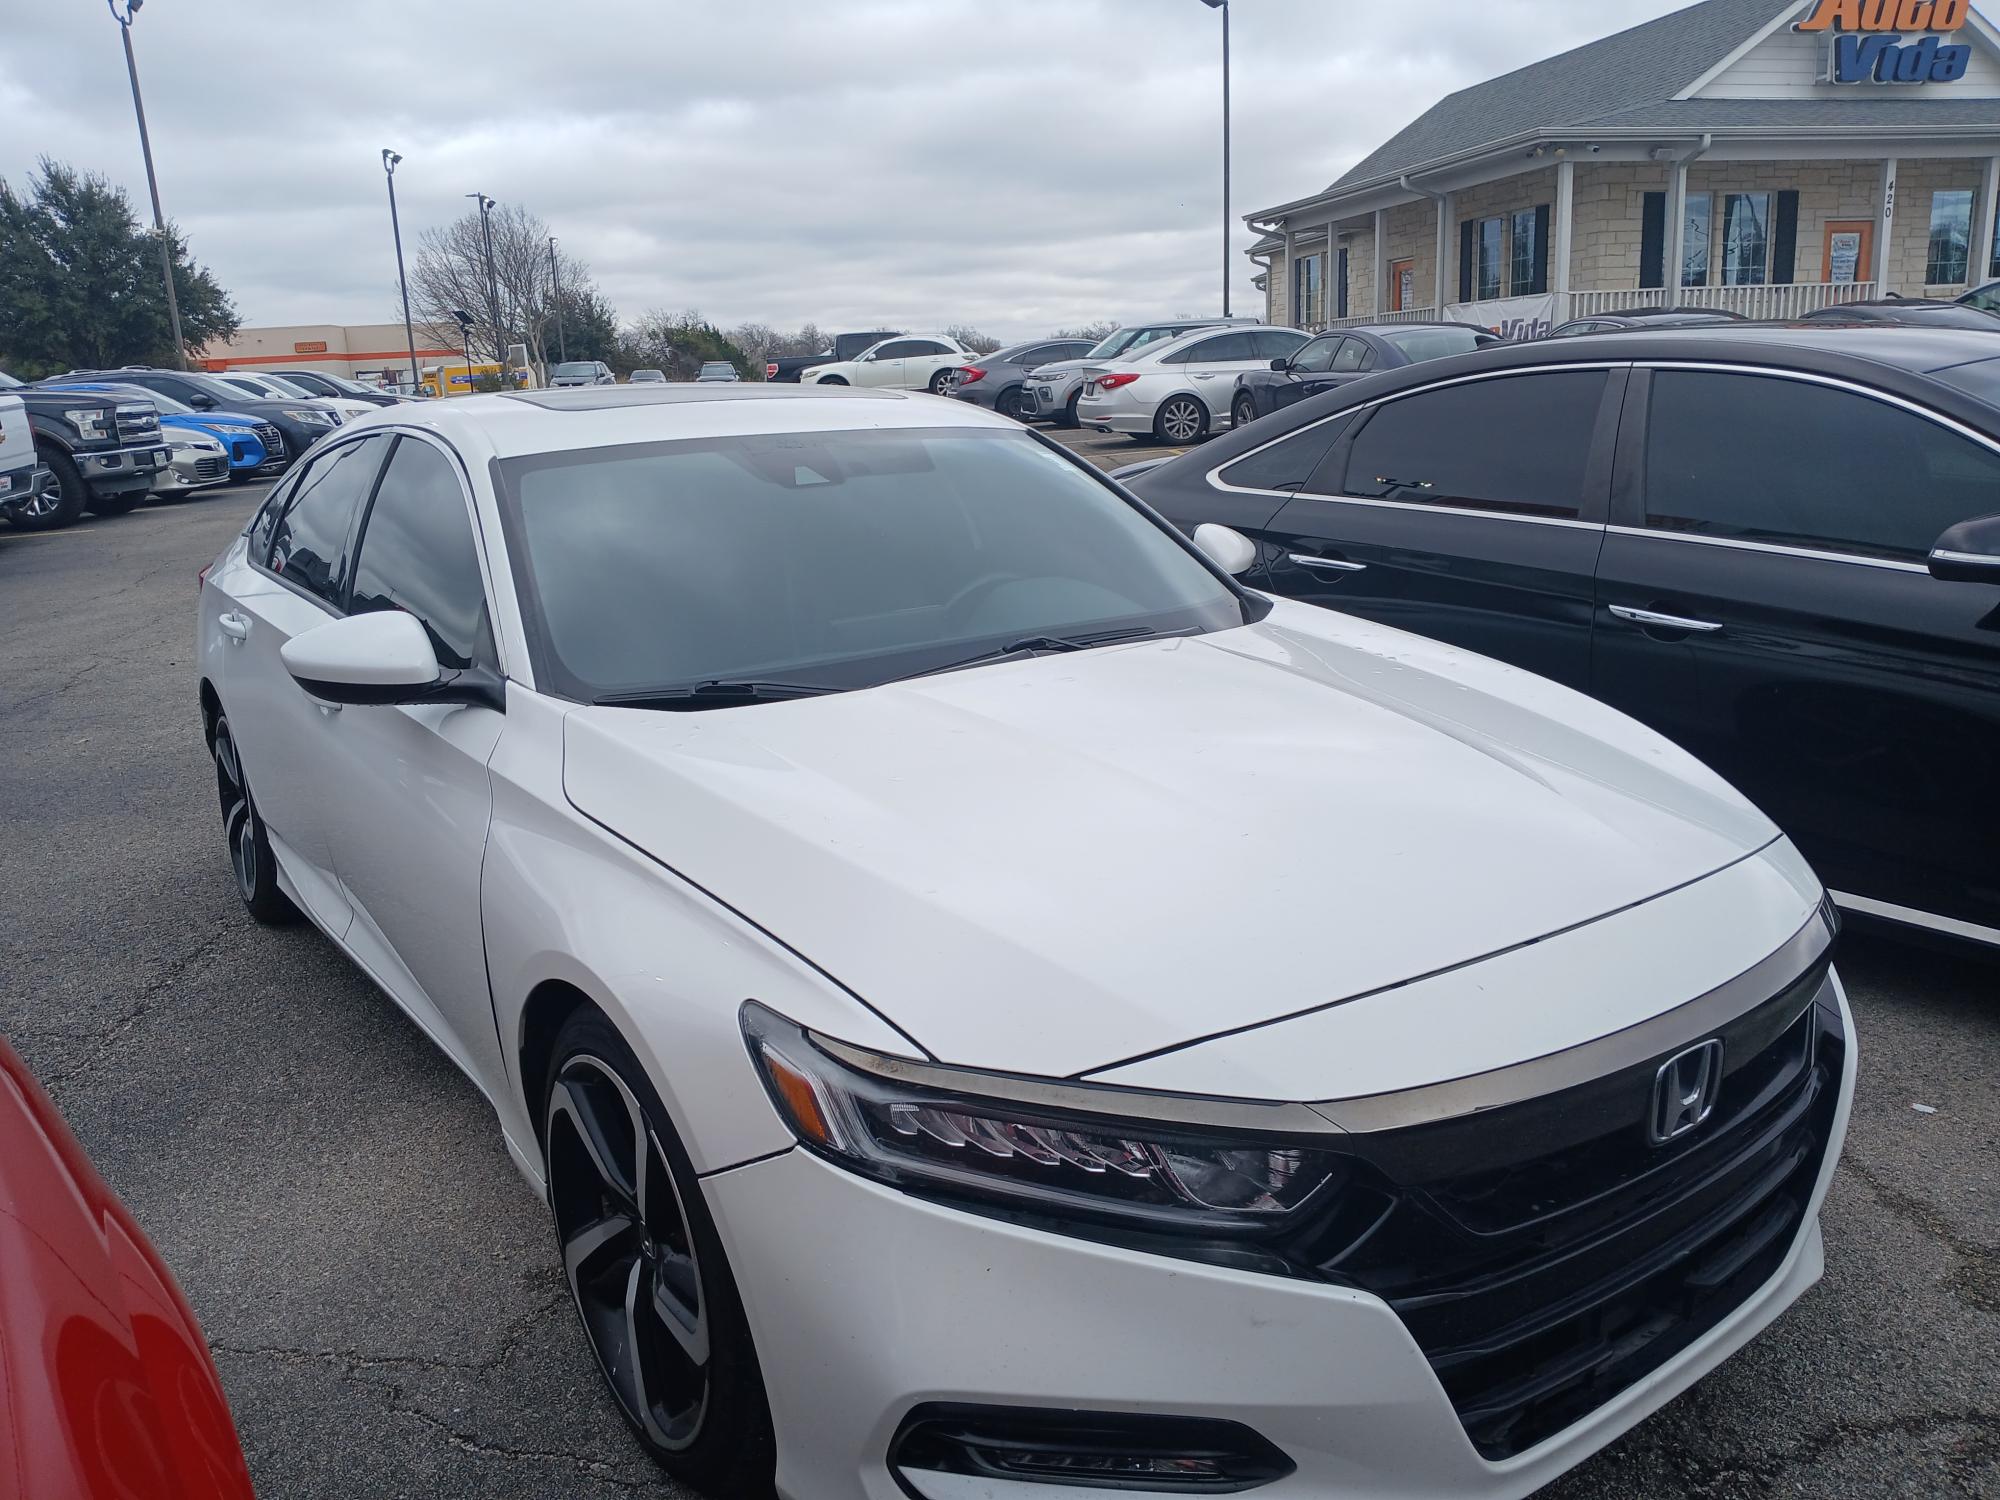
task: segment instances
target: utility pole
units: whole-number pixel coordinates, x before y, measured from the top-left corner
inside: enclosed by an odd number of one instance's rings
[[[1220,10],[1222,19],[1222,98],[1223,122],[1222,235],[1222,316],[1230,316],[1231,248],[1230,200],[1231,196],[1231,141],[1229,0],[1202,0],[1210,8]]]
[[[560,294],[558,258],[556,248],[557,238],[551,234],[549,238],[550,261],[552,281],[552,295],[556,317],[559,346],[559,362],[566,361],[566,343]]]
[[[127,0],[122,15],[115,0],[107,0],[107,6],[120,27],[154,217],[156,236],[159,244],[165,293],[177,367],[186,370],[187,363],[173,275],[171,246],[165,223],[149,140],[134,52],[130,34],[132,22],[144,0]]]
[[[420,379],[414,347],[414,337],[400,233],[394,184],[394,170],[403,158],[391,149],[384,148],[381,154],[387,180],[397,263],[408,345],[412,394],[419,388]]]

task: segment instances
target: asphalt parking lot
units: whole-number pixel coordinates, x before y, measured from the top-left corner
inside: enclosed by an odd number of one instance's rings
[[[397,1009],[310,928],[262,929],[242,913],[228,872],[190,674],[197,571],[247,519],[262,490],[231,489],[32,537],[0,527],[0,911],[0,1027],[47,1085],[88,1151],[172,1264],[212,1340],[259,1493],[280,1498],[674,1496],[627,1436],[573,1322],[544,1214],[509,1163],[487,1105]],[[1841,958],[1860,1030],[1861,1079],[1845,1158],[1827,1205],[1828,1278],[1733,1362],[1545,1493],[1583,1498],[2000,1495],[2000,963],[1917,949],[1850,930]],[[1107,467],[1161,451],[1092,433],[1065,438]]]

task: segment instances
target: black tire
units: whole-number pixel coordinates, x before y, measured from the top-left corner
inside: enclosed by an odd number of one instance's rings
[[[1168,397],[1157,410],[1153,425],[1153,437],[1160,443],[1184,446],[1200,441],[1207,433],[1209,418],[1207,407],[1197,398],[1185,394]]]
[[[645,1071],[614,1026],[598,1012],[583,1008],[559,1032],[542,1092],[545,1169],[561,1259],[583,1327],[622,1415],[643,1447],[674,1479],[719,1498],[773,1496],[775,1449],[768,1401],[742,1302],[690,1161]],[[648,1138],[645,1172],[637,1171],[640,1122]],[[646,1316],[628,1320],[627,1306],[643,1307]],[[653,1186],[664,1176],[669,1192]]]
[[[91,513],[101,517],[109,517],[127,514],[149,498],[151,494],[150,487],[141,487],[113,495],[90,495],[85,506]]]
[[[948,395],[951,387],[954,383],[951,370],[941,370],[934,372],[927,386],[929,393],[940,396]]]
[[[1241,428],[1256,420],[1256,412],[1254,402],[1247,394],[1238,396],[1232,406],[1232,423],[1235,428]]]
[[[3,512],[7,520],[16,528],[28,531],[46,531],[74,524],[83,514],[88,494],[80,473],[71,459],[59,449],[48,446],[37,446],[37,460],[51,470],[52,478],[35,511],[30,513],[25,504],[10,507]]]
[[[267,925],[285,925],[298,920],[298,910],[279,887],[275,859],[243,774],[240,759],[226,716],[218,714],[212,727],[210,745],[216,769],[218,797],[221,804],[225,834],[238,893],[253,918]]]
[[[1019,388],[1013,388],[1002,392],[996,399],[995,410],[1000,415],[1017,421],[1023,420],[1021,406],[1021,393]]]
[[[1081,426],[1078,414],[1078,408],[1081,392],[1081,388],[1068,399],[1061,415],[1055,420],[1055,425],[1067,429],[1075,429]]]

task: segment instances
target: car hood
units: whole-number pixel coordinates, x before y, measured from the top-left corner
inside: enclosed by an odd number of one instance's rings
[[[565,789],[575,808],[728,904],[849,988],[942,1062],[1044,1075],[1074,1075],[1463,965],[1647,900],[1732,864],[1777,837],[1770,822],[1689,757],[1632,721],[1559,686],[1450,647],[1306,606],[1279,603],[1265,622],[1213,634],[1013,661],[846,694],[695,713],[583,707],[566,718]]]

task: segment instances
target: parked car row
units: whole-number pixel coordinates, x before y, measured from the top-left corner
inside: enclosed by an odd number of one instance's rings
[[[321,437],[352,418],[404,400],[308,372],[202,372],[131,366],[106,370],[80,370],[26,384],[0,372],[0,388],[21,402],[40,477],[0,487],[0,514],[18,529],[41,530],[71,524],[84,513],[120,515],[150,498],[176,499],[212,485],[280,474]],[[322,384],[335,394],[313,393]]]

